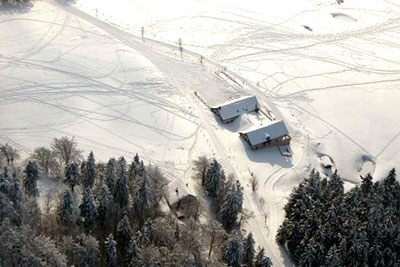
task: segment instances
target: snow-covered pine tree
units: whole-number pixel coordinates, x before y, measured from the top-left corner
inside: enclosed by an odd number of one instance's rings
[[[73,201],[72,196],[69,190],[66,190],[63,194],[61,201],[58,206],[57,209],[58,221],[65,226],[69,226],[73,223],[74,219],[73,205]]]
[[[338,174],[336,170],[335,172],[330,178],[328,181],[328,189],[327,189],[330,195],[330,199],[332,200],[338,198],[342,198],[344,194],[344,189],[343,182],[341,178]]]
[[[273,266],[271,261],[269,257],[265,255],[264,248],[261,248],[257,254],[255,263],[255,267],[268,267]]]
[[[96,168],[94,154],[92,150],[89,155],[82,173],[82,183],[85,189],[86,188],[91,188],[93,187],[96,175]]]
[[[130,244],[129,245],[128,255],[127,257],[131,259],[131,263],[135,263],[135,259],[139,256],[140,252],[139,248],[137,246],[136,240],[134,236],[132,236],[132,240]]]
[[[148,237],[144,232],[138,231],[136,235],[136,241],[137,245],[141,246],[142,247],[148,246],[150,243],[150,239],[149,241]]]
[[[83,159],[80,165],[81,182],[82,187],[83,185],[83,189],[84,191],[87,187],[85,186],[86,176],[85,178],[86,172],[87,162],[84,160]]]
[[[6,195],[9,193],[9,188],[10,184],[8,180],[7,178],[6,180],[4,173],[2,174],[0,174],[0,192],[1,192]]]
[[[250,232],[245,240],[244,244],[244,248],[243,263],[250,267],[254,265],[255,251],[254,245],[255,243],[252,233]]]
[[[116,243],[113,239],[113,235],[111,233],[106,240],[105,242],[106,266],[107,267],[116,267],[117,265],[117,258]]]
[[[115,203],[118,203],[121,209],[127,206],[129,202],[129,195],[127,182],[126,163],[124,157],[122,157],[119,162],[119,174],[117,182],[116,182],[113,194],[114,198],[113,198]]]
[[[98,246],[98,241],[92,236],[83,234],[79,234],[81,235],[77,236],[74,242],[72,240],[64,239],[64,248],[65,252],[68,256],[68,266],[76,266],[95,267],[100,266],[100,252]]]
[[[231,190],[228,190],[225,196],[221,207],[219,211],[219,216],[221,219],[222,223],[226,229],[230,230],[234,226],[237,221],[238,215],[243,209],[243,187],[241,186],[239,181],[238,181],[232,186]]]
[[[112,192],[113,192],[116,179],[116,162],[115,158],[110,158],[106,166],[105,178],[105,182],[111,193]]]
[[[101,227],[104,230],[108,229],[110,226],[111,204],[110,193],[108,188],[102,181],[99,185],[99,187],[98,191],[96,195],[96,200],[98,204],[97,210],[98,212],[97,221],[97,225]]]
[[[145,224],[144,225],[144,233],[149,241],[152,241],[153,240],[153,236],[154,226],[151,220],[147,220]]]
[[[134,157],[134,163],[139,164],[140,163],[140,159],[138,153],[136,153],[136,155]]]
[[[138,171],[137,175],[143,177],[145,174],[146,176],[146,170],[143,160],[141,160]]]
[[[222,178],[221,180],[222,176],[221,174],[222,170],[221,166],[215,158],[214,158],[211,163],[209,168],[207,169],[204,186],[206,192],[209,197],[215,198],[217,197],[225,181]]]
[[[11,174],[10,176],[10,172],[9,169],[6,165],[3,170],[3,178],[10,182]]]
[[[239,233],[233,233],[227,243],[227,244],[223,249],[223,257],[224,261],[229,265],[227,266],[237,267],[241,267],[241,265],[243,254],[243,249],[241,237]]]
[[[21,216],[19,212],[15,209],[15,207],[8,197],[8,196],[0,192],[0,222],[4,222],[5,220],[9,220],[9,222],[13,225],[19,226],[21,223]]]
[[[9,197],[11,201],[13,201],[14,204],[17,205],[22,202],[22,192],[20,184],[18,179],[16,177],[9,187]]]
[[[138,220],[140,225],[143,225],[144,222],[148,216],[150,203],[151,199],[150,192],[148,188],[147,182],[148,178],[145,174],[142,179],[142,182],[140,187],[138,191],[135,195],[133,203],[135,216]]]
[[[73,193],[74,191],[74,187],[80,184],[81,180],[81,175],[80,175],[78,163],[74,162],[70,162],[72,163],[68,163],[65,168],[65,178],[63,182],[71,188],[71,192]]]
[[[24,172],[24,176],[23,185],[26,195],[35,197],[39,196],[39,192],[37,188],[37,182],[39,179],[39,169],[38,165],[34,162],[29,161],[25,168]]]
[[[121,172],[124,172],[126,176],[127,172],[127,164],[126,160],[123,156],[121,157],[120,157],[117,163],[117,177],[120,177],[121,176]]]
[[[88,230],[93,230],[96,224],[97,214],[97,208],[94,201],[93,196],[92,190],[89,188],[87,188],[84,193],[82,200],[82,202],[79,207],[81,212],[80,214],[84,219],[84,227]]]
[[[134,180],[137,176],[139,172],[140,164],[140,159],[138,153],[136,153],[132,162],[129,169],[129,178],[130,180]]]
[[[117,249],[119,257],[119,264],[124,266],[128,264],[131,260],[129,256],[129,247],[132,240],[133,233],[131,228],[129,219],[127,215],[124,215],[124,216],[120,222],[118,223],[116,241],[117,239]]]

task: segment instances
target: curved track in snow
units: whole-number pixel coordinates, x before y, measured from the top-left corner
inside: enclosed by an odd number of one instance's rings
[[[227,86],[225,82],[218,79],[210,72],[205,71],[199,63],[195,61],[192,57],[198,58],[201,56],[184,48],[184,59],[179,59],[178,53],[179,49],[172,45],[153,40],[146,39],[145,42],[139,37],[124,31],[116,27],[71,7],[64,6],[63,9],[103,30],[124,44],[136,50],[153,63],[164,75],[171,84],[178,89],[179,94],[187,100],[191,107],[195,108],[195,113],[199,118],[201,127],[206,131],[209,136],[216,151],[216,157],[220,159],[228,172],[233,174],[240,179],[240,171],[235,167],[227,150],[218,134],[215,130],[215,126],[210,121],[208,110],[198,100],[194,95],[194,91],[201,91],[201,88],[208,87],[217,90],[223,86]],[[260,221],[264,218],[256,218],[247,222],[257,240],[258,244],[264,246],[267,254],[271,257],[275,266],[291,265],[290,261],[285,253],[280,251],[274,240],[275,233],[269,232],[264,228],[264,224]],[[226,72],[240,82],[263,102],[268,104],[268,106],[277,118],[283,118],[280,113],[268,100],[265,95],[249,82],[235,73],[226,70]],[[245,191],[244,198],[244,204],[246,208],[253,212],[258,216],[265,212],[263,207],[260,207],[259,200],[251,193]],[[274,199],[267,198],[268,212],[271,216],[272,220],[267,220],[272,224],[268,227],[275,229],[279,226],[279,219],[275,214],[279,212],[274,204]],[[279,179],[296,167],[296,163],[292,168],[280,170],[267,181],[263,189],[272,190]],[[204,58],[204,62],[209,64],[216,68],[223,69],[221,65]],[[247,181],[240,181],[244,186]],[[200,77],[203,79],[194,79],[194,77]],[[171,52],[176,54],[171,56]],[[191,55],[190,59],[186,56]]]

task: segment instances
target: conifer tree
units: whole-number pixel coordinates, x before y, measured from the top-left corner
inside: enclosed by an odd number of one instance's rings
[[[86,188],[92,188],[94,184],[94,182],[96,175],[96,168],[94,155],[93,151],[91,151],[85,164],[84,168],[82,172],[82,183],[85,189]]]
[[[135,217],[139,219],[140,226],[144,224],[143,223],[147,217],[148,216],[149,208],[149,204],[151,200],[151,198],[147,183],[147,176],[142,177],[142,182],[140,187],[134,198],[134,211]]]
[[[131,243],[129,244],[129,248],[127,258],[131,259],[131,266],[135,266],[136,260],[139,256],[140,255],[140,251],[138,247],[134,236],[133,235]]]
[[[74,222],[73,203],[72,196],[70,192],[71,191],[66,190],[63,194],[61,201],[57,209],[58,219],[58,221],[64,225],[65,226],[69,226]]]
[[[229,230],[234,226],[237,221],[238,215],[242,211],[243,207],[243,189],[238,180],[236,184],[232,185],[231,190],[228,190],[223,202],[220,210],[219,215],[225,228]]]
[[[132,180],[136,178],[138,176],[140,167],[140,159],[138,153],[136,153],[132,162],[129,169],[129,179]]]
[[[70,162],[72,163],[68,163],[65,169],[65,176],[64,183],[70,187],[72,194],[74,191],[74,187],[80,184],[81,180],[81,176],[79,170],[78,164],[75,162]]]
[[[265,255],[264,248],[261,248],[257,254],[256,258],[255,267],[268,267],[272,266],[272,262],[271,262],[270,258]]]
[[[111,233],[106,240],[105,242],[106,266],[107,267],[116,267],[117,265],[117,258],[116,243],[113,239],[113,235]]]
[[[113,198],[115,203],[118,203],[121,209],[127,206],[129,202],[129,195],[127,182],[126,163],[124,157],[123,159],[123,156],[119,162],[119,176],[114,189],[114,195],[113,193],[114,198]]]
[[[6,195],[9,193],[9,189],[10,185],[9,181],[6,179],[4,174],[0,174],[0,192],[1,192]]]
[[[250,232],[247,237],[244,243],[244,248],[243,263],[250,267],[254,265],[253,264],[255,256],[255,250],[254,246],[255,242],[252,233]]]
[[[225,181],[224,180],[225,176],[221,174],[223,173],[221,166],[214,157],[206,173],[205,181],[204,185],[207,195],[213,198],[217,198],[217,197],[223,186]]]
[[[94,228],[96,224],[97,214],[97,208],[94,201],[92,192],[93,191],[89,188],[85,190],[82,200],[82,202],[79,207],[81,212],[81,215],[84,219],[84,227],[88,230],[92,229]]]
[[[151,220],[147,220],[145,224],[144,225],[144,233],[149,241],[152,241],[153,237],[154,226]]]
[[[111,192],[113,192],[116,179],[116,160],[113,158],[111,158],[108,162],[106,167],[105,178],[105,182]]]
[[[131,241],[132,243],[132,238],[133,234],[129,219],[127,215],[124,215],[123,219],[118,223],[117,232],[117,238],[116,236],[117,244],[117,249],[119,257],[120,264],[123,265],[127,265],[130,261],[129,253],[129,248]]]
[[[227,244],[223,249],[223,257],[224,261],[228,264],[228,266],[236,267],[240,267],[241,266],[243,251],[242,241],[240,235],[237,233],[233,233]]]
[[[39,192],[37,188],[37,182],[39,179],[39,169],[38,165],[34,162],[29,161],[25,168],[24,173],[24,179],[23,184],[26,195],[35,197],[39,196]]]
[[[16,205],[20,203],[21,203],[22,199],[22,192],[19,181],[16,177],[13,182],[10,186],[9,189],[9,197],[12,202]]]
[[[106,230],[109,226],[110,228],[110,222],[111,206],[110,193],[108,188],[102,181],[99,186],[98,194],[96,196],[96,200],[98,204],[97,212],[98,210],[97,225],[98,225],[104,230]]]

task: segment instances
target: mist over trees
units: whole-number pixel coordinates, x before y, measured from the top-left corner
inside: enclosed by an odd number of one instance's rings
[[[384,180],[374,183],[371,175],[363,176],[361,184],[344,193],[343,183],[337,172],[331,178],[321,177],[318,172],[313,171],[300,185],[293,190],[285,207],[286,217],[280,228],[276,237],[277,242],[285,246],[298,266],[400,266],[400,185],[396,178],[395,170],[393,169]]]

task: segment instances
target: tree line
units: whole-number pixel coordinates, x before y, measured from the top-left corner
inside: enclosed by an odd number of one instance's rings
[[[29,6],[31,5],[31,1],[29,0],[0,0],[0,8],[3,7],[20,8],[26,7],[27,5]]]
[[[318,172],[314,171],[297,187],[293,190],[285,207],[286,216],[283,223],[280,227],[276,237],[277,242],[287,248],[297,266],[400,266],[400,185],[396,178],[396,173],[394,169],[389,172],[386,178],[379,182],[373,182],[373,177],[369,174],[361,178],[361,183],[345,193],[342,180],[337,173],[328,178],[320,176]]]
[[[202,266],[272,266],[262,247],[256,251],[253,237],[251,233],[245,236],[239,229],[240,221],[238,217],[242,211],[242,188],[240,183],[225,179],[221,165],[215,160],[209,162],[205,168],[207,189],[205,194],[222,205],[220,210],[215,210],[218,214],[218,220],[209,219],[201,223],[198,217],[179,220],[170,212],[162,211],[163,188],[168,182],[156,166],[146,165],[137,153],[129,163],[124,157],[109,159],[106,163],[96,162],[95,155],[92,151],[84,159],[75,138],[61,137],[53,140],[50,148],[42,147],[36,148],[19,168],[16,163],[20,156],[18,150],[9,145],[0,145],[0,266]],[[61,181],[62,192],[53,200],[41,196],[39,185],[43,179]]]
[[[243,188],[238,180],[234,181],[233,175],[226,177],[225,173],[221,165],[215,158],[209,159],[203,156],[198,158],[194,163],[196,175],[206,195],[210,198],[211,208],[219,221],[228,234],[227,240],[221,249],[222,258],[228,266],[238,267],[243,266],[270,267],[272,263],[269,257],[265,255],[264,248],[259,247],[257,253],[255,247],[255,242],[252,233],[246,235],[240,230],[240,225],[245,215],[243,208]]]

